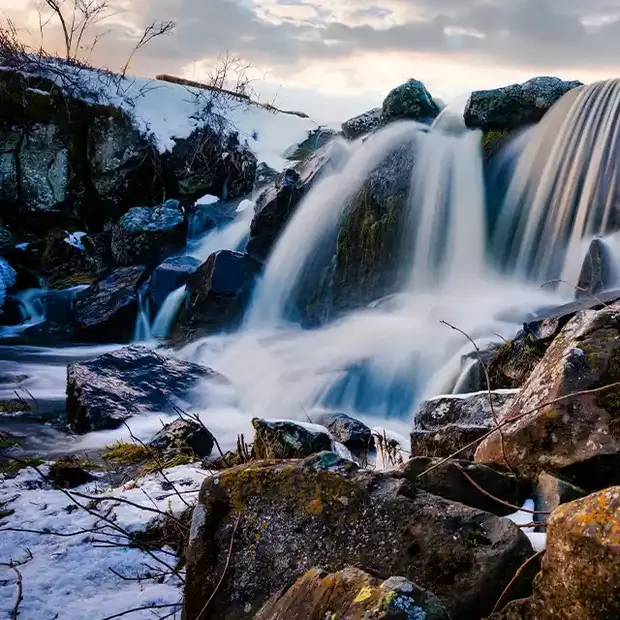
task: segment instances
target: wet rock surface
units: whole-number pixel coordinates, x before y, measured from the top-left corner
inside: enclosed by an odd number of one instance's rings
[[[408,81],[392,90],[387,96],[383,103],[382,110],[382,114],[384,122],[390,122],[401,119],[409,119],[429,123],[439,114],[440,110],[439,106],[435,101],[422,82],[414,79],[409,79]]]
[[[166,459],[177,454],[187,454],[204,458],[208,457],[212,452],[214,445],[213,435],[207,429],[197,422],[189,419],[179,419],[164,426],[149,443],[149,445],[161,451]]]
[[[383,124],[382,113],[382,108],[375,108],[345,121],[342,125],[342,129],[344,136],[347,140],[354,140],[379,128]]]
[[[512,404],[499,414],[500,421],[518,418],[503,429],[503,449],[501,436],[491,436],[476,449],[476,462],[500,465],[506,456],[510,466],[534,478],[539,471],[560,472],[570,469],[572,482],[582,487],[584,482],[609,486],[619,480],[613,470],[617,467],[620,454],[618,426],[620,411],[618,407],[617,388],[601,394],[587,394],[544,405],[573,393],[597,388],[620,381],[620,324],[617,319],[620,306],[616,304],[599,311],[584,311],[577,314],[564,328],[552,344]]]
[[[465,111],[465,122],[468,127],[489,130],[514,129],[536,123],[541,120],[545,113],[564,95],[569,91],[584,84],[577,81],[568,82],[554,77],[536,77],[522,84],[516,84],[492,90],[474,91],[468,101]]]
[[[97,282],[76,296],[74,308],[76,329],[79,336],[86,339],[107,342],[114,340],[121,342],[129,340],[133,332],[138,309],[138,298],[141,288],[147,277],[147,269],[142,266],[118,268],[105,278]]]
[[[165,261],[155,268],[151,276],[148,293],[149,297],[155,308],[160,308],[169,294],[180,287],[187,284],[191,275],[199,268],[201,264],[199,260],[190,256],[180,256],[166,259]]]
[[[226,563],[227,577],[215,594],[209,608],[212,618],[252,618],[271,596],[317,565],[330,572],[348,565],[358,567],[384,580],[397,574],[435,592],[452,617],[465,620],[479,618],[490,610],[515,571],[532,552],[529,540],[509,521],[414,489],[407,480],[390,475],[358,470],[357,466],[330,453],[322,453],[302,461],[258,462],[225,471],[204,483],[193,519],[189,545],[184,615],[187,620],[196,620],[206,601],[213,593]],[[230,544],[234,530],[235,542]]]
[[[354,567],[347,567],[339,572],[330,574],[318,569],[311,569],[289,587],[270,599],[254,618],[254,620],[305,620],[309,618],[337,618],[341,620],[401,620],[405,619],[448,620],[450,617],[440,601],[432,594],[401,577],[391,577],[383,582]]]
[[[330,436],[324,429],[310,425],[304,425],[289,421],[272,421],[255,418],[251,421],[255,431],[253,446],[253,457],[260,460],[265,459],[282,459],[303,458],[324,451],[330,451],[332,444]]]
[[[210,369],[163,355],[141,346],[131,346],[107,354],[86,362],[74,362],[67,367],[67,398],[66,405],[69,424],[74,432],[83,433],[93,430],[116,428],[133,416],[145,413],[171,412],[174,402],[182,401],[198,383],[207,379],[225,383],[222,377]]]
[[[542,563],[542,571],[535,579],[533,597],[511,603],[499,613],[492,616],[493,620],[520,620],[524,618],[535,618],[539,620],[611,620],[620,616],[620,582],[617,577],[620,571],[620,487],[613,487],[601,492],[559,507],[549,518],[546,554]]]
[[[372,445],[372,440],[371,429],[358,420],[343,413],[325,413],[314,417],[316,423],[327,428],[335,440],[344,445],[350,450],[357,452],[366,452]]]
[[[607,290],[617,283],[618,273],[614,263],[614,259],[610,249],[603,240],[596,238],[591,243],[584,261],[578,282],[575,294],[577,299],[581,298],[596,295],[602,291]]]

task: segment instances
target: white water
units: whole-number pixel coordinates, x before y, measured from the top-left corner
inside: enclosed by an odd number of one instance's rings
[[[177,315],[186,296],[186,286],[183,285],[168,295],[154,319],[150,334],[152,338],[161,339],[166,338],[169,334],[173,322]]]

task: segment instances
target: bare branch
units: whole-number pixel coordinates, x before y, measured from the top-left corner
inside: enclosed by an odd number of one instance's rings
[[[134,57],[140,49],[150,43],[153,39],[173,32],[175,25],[173,21],[161,22],[154,21],[144,29],[143,34],[134,47],[121,71],[121,75],[124,77]]]
[[[112,620],[134,613],[147,610],[177,608],[181,608],[181,602],[171,604],[159,604],[147,605],[131,609],[120,613],[105,617],[101,620]]]
[[[539,552],[532,556],[522,564],[513,577],[500,596],[493,609],[491,614],[494,614],[500,610],[503,602],[507,594],[510,590],[521,573],[536,559],[546,552],[544,550]]]

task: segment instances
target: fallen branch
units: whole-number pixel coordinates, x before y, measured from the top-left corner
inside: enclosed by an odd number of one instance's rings
[[[210,604],[215,597],[221,586],[224,580],[230,564],[235,537],[242,515],[238,515],[233,528],[225,565],[220,578],[215,588],[199,614],[196,620],[203,620],[206,612]]]
[[[156,604],[139,607],[130,609],[120,613],[105,617],[101,620],[112,620],[134,613],[151,610],[160,609],[178,608],[181,607],[181,603],[176,603],[172,604]]]
[[[8,563],[0,563],[0,565],[12,569],[16,573],[17,577],[16,585],[17,591],[16,600],[13,608],[11,612],[11,620],[17,620],[19,613],[19,607],[23,599],[23,577],[21,573],[17,567],[12,561]]]
[[[504,441],[504,437],[501,430],[499,421],[497,417],[493,403],[491,381],[487,365],[486,364],[483,359],[481,351],[475,341],[465,332],[461,329],[441,319],[440,323],[460,333],[467,338],[474,348],[477,354],[478,360],[483,370],[485,377],[487,388],[488,400],[495,426],[496,426],[500,434],[500,446],[505,465],[512,471],[505,452]]]
[[[487,497],[509,508],[522,512],[535,515],[548,515],[551,513],[547,511],[539,511],[526,509],[505,501],[493,495],[481,487],[463,468],[458,462],[454,462],[454,465],[475,488]]]
[[[591,297],[595,300],[601,305],[606,308],[610,307],[610,305],[602,300],[596,295],[592,292],[584,288],[562,279],[556,279],[545,282],[541,285],[541,289],[548,285],[553,284],[561,283],[566,284],[574,289],[574,290],[585,293]]]
[[[512,587],[519,576],[534,560],[546,552],[544,550],[539,552],[532,556],[522,564],[513,577],[500,596],[493,609],[492,614],[496,613],[502,608],[502,604],[506,596]]]
[[[550,401],[545,402],[538,406],[506,420],[497,427],[492,429],[488,432],[465,446],[459,449],[446,458],[442,459],[417,476],[419,478],[431,472],[447,462],[452,460],[464,452],[477,446],[500,429],[509,425],[548,406],[574,398],[581,396],[601,393],[616,388],[620,387],[620,382],[616,382],[605,386],[589,390],[580,391],[559,397]]]

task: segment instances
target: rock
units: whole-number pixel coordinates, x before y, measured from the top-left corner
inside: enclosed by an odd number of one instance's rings
[[[9,230],[0,225],[0,255],[2,255],[12,251],[14,248],[14,243],[13,236]]]
[[[342,125],[342,129],[344,136],[347,140],[354,140],[362,136],[370,133],[382,126],[382,108],[375,108],[371,110],[345,121]]]
[[[130,346],[101,356],[89,361],[70,363],[67,369],[67,410],[69,424],[74,432],[83,433],[93,430],[116,428],[132,416],[149,412],[160,413],[172,410],[171,402],[187,397],[187,392],[206,379],[223,381],[222,377],[210,369],[201,366],[162,355],[142,346]]]
[[[323,453],[301,461],[254,463],[227,470],[205,480],[193,518],[187,556],[184,619],[195,620],[213,592],[226,563],[227,575],[211,602],[209,610],[212,618],[251,619],[271,596],[317,565],[330,573],[345,566],[355,566],[383,580],[397,574],[427,589],[432,588],[452,617],[467,620],[478,618],[489,612],[516,570],[532,552],[530,543],[512,522],[414,489],[409,482],[396,474],[361,471],[351,462],[342,460],[332,453]],[[230,545],[234,528],[235,543]]]
[[[2,309],[4,305],[6,296],[7,289],[10,289],[15,283],[17,277],[17,273],[9,263],[4,258],[0,257],[0,316],[2,313]]]
[[[506,502],[520,507],[527,498],[524,487],[520,484],[515,475],[509,472],[495,469],[465,460],[450,460],[420,477],[419,475],[438,463],[439,459],[424,457],[413,457],[400,468],[406,478],[417,487],[440,497],[500,516],[504,516],[514,513],[516,509],[505,506],[483,494],[465,478],[460,468],[486,491]]]
[[[384,100],[382,108],[383,118],[385,122],[390,122],[401,119],[410,119],[419,121],[429,123],[440,114],[440,109],[422,82],[414,79],[409,79],[408,81],[392,90]]]
[[[55,462],[49,467],[48,477],[59,487],[72,489],[83,485],[96,479],[90,472],[86,470],[82,461],[74,457],[66,457]]]
[[[262,262],[266,261],[278,237],[285,227],[297,206],[310,189],[330,159],[324,150],[311,156],[308,160],[301,162],[294,167],[284,171],[278,176],[273,184],[268,186],[257,198],[254,217],[252,221],[250,235],[247,247],[247,253],[254,258]]]
[[[357,452],[367,452],[372,445],[372,438],[371,429],[358,420],[343,413],[326,413],[316,417],[316,423],[325,427],[329,430],[333,438],[338,442],[343,444],[350,450]]]
[[[113,229],[111,247],[113,259],[119,266],[127,266],[137,264],[154,265],[167,256],[182,248],[185,244],[186,234],[186,222],[179,202],[175,200],[169,200],[157,207],[135,207],[125,214]]]
[[[522,84],[516,84],[492,90],[485,90],[473,92],[467,104],[464,115],[466,125],[471,128],[478,128],[487,131],[492,130],[515,129],[539,122],[546,112],[562,97],[569,91],[583,85],[580,81],[567,82],[555,77],[536,77]]]
[[[615,265],[614,259],[610,249],[603,240],[599,238],[594,238],[591,243],[583,264],[575,294],[576,298],[590,297],[610,288],[617,283],[618,275]]]
[[[347,567],[340,572],[329,574],[318,569],[311,569],[291,585],[271,598],[253,619],[256,620],[306,620],[310,618],[336,618],[340,620],[395,620],[407,618],[425,620],[450,620],[450,617],[440,601],[432,594],[401,577],[392,577],[384,581],[377,579],[357,568]]]
[[[620,411],[617,388],[597,395],[586,395],[566,399],[547,406],[543,404],[580,391],[593,389],[620,381],[619,303],[599,311],[584,311],[577,314],[562,330],[511,405],[499,413],[499,421],[520,418],[503,429],[503,451],[499,435],[489,437],[477,448],[475,461],[488,464],[500,464],[506,458],[513,469],[534,479],[540,471],[563,473],[575,484],[590,490],[593,483],[602,488],[620,481]],[[524,417],[521,413],[533,411]]]
[[[488,432],[493,425],[493,416],[486,391],[472,394],[441,396],[421,403],[414,414],[415,426],[411,433],[411,456],[446,457],[476,440]],[[511,404],[516,395],[515,391],[492,391],[493,406],[497,416]],[[460,458],[473,459],[475,447],[461,453]]]
[[[18,148],[23,136],[22,132],[17,130],[9,125],[6,129],[0,126],[0,203],[4,208],[2,208],[2,213],[11,206],[15,208],[18,204],[19,198]]]
[[[534,593],[530,598],[513,602],[500,612],[492,616],[493,620],[520,620],[525,617],[541,620],[611,620],[620,617],[620,530],[617,525],[620,520],[620,487],[613,487],[601,492],[561,506],[553,512],[548,523],[546,553],[542,563],[542,571],[534,581]]]
[[[139,292],[146,278],[146,269],[142,265],[117,269],[108,276],[92,285],[77,295],[75,301],[75,321],[78,332],[81,336],[90,340],[100,340],[104,342],[110,342],[110,335],[113,334],[113,338],[121,342],[126,341],[132,336],[138,309],[138,300]]]
[[[327,432],[319,426],[298,423],[291,421],[272,421],[255,418],[251,421],[255,431],[253,446],[253,457],[257,459],[292,459],[303,458],[321,452],[331,450],[332,444],[331,438]]]
[[[244,254],[228,250],[220,250],[210,256],[207,260],[188,280],[188,300],[176,321],[173,331],[173,338],[181,342],[186,342],[196,337],[237,327],[242,319],[256,278],[261,268],[261,264]]]
[[[255,157],[248,148],[240,145],[236,134],[232,134],[223,139],[221,131],[216,131],[207,124],[194,130],[186,139],[175,139],[175,146],[166,161],[168,168],[176,181],[178,195],[193,199],[209,194],[224,198],[239,198],[248,194],[252,191],[257,162]]]
[[[151,276],[149,288],[149,297],[155,308],[160,308],[169,294],[180,287],[187,284],[190,277],[201,265],[199,260],[190,256],[180,256],[167,259],[154,270]]]
[[[308,131],[306,139],[289,150],[285,154],[285,158],[292,162],[303,162],[323,148],[331,142],[341,136],[339,132],[323,127],[319,127]]]
[[[180,419],[168,424],[160,431],[156,435],[149,445],[164,452],[168,456],[172,456],[180,453],[193,455],[197,457],[204,458],[209,456],[214,446],[213,435],[204,427],[197,422],[190,420],[182,420]]]
[[[113,263],[111,246],[112,242],[112,231],[105,231],[100,233],[89,234],[81,238],[81,242],[85,249],[85,255],[87,260],[91,266],[91,270],[96,273],[100,273],[106,271],[111,268]]]
[[[260,162],[257,167],[256,171],[255,182],[255,188],[258,189],[263,187],[274,182],[278,176],[278,172],[274,169],[264,162]]]
[[[83,218],[89,229],[100,229],[107,222],[117,221],[127,208],[142,203],[156,202],[163,193],[160,155],[144,136],[133,127],[130,119],[118,110],[110,108],[108,112],[96,116],[88,127],[87,156],[93,186],[100,204],[98,209],[84,209]]]
[[[585,490],[578,487],[547,472],[542,472],[538,478],[534,494],[538,511],[553,512],[559,505],[582,498],[588,494]]]

